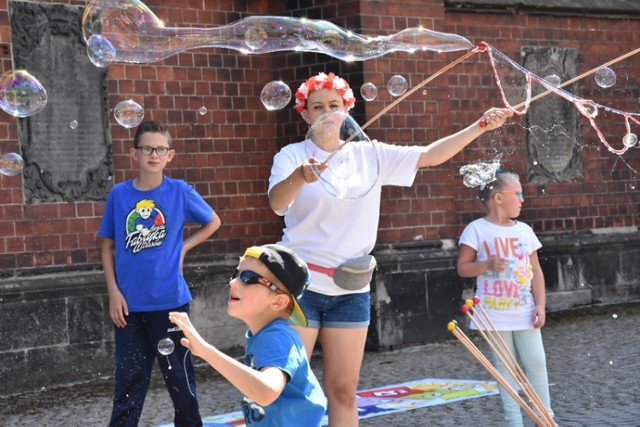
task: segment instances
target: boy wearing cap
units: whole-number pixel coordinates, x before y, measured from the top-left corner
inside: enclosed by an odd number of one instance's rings
[[[318,382],[310,367],[303,345],[296,331],[289,327],[288,320],[302,327],[307,326],[307,320],[297,301],[309,282],[308,268],[304,261],[288,248],[278,245],[265,245],[248,248],[239,263],[237,273],[231,280],[227,312],[231,316],[244,321],[249,329],[246,334],[247,342],[243,364],[223,353],[203,339],[191,323],[186,313],[171,312],[168,318],[181,329],[185,336],[180,342],[194,354],[205,360],[243,394],[242,407],[246,425],[277,426],[301,426],[319,426],[326,412],[326,399]]]

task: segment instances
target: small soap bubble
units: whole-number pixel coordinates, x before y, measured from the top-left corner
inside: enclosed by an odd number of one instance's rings
[[[144,118],[144,110],[139,104],[132,100],[125,100],[118,103],[114,109],[114,115],[117,122],[122,126],[126,128],[132,128],[138,126]]]
[[[558,76],[554,74],[552,74],[545,77],[544,76],[544,80],[551,84],[556,86],[560,86],[561,82],[561,78]]]
[[[208,110],[205,106],[203,106],[198,109],[198,113],[203,116],[203,115],[207,114]]]
[[[175,345],[172,339],[168,337],[165,337],[159,341],[157,347],[160,354],[165,356],[169,355],[174,351],[175,347]]]
[[[617,319],[618,315],[617,317],[617,314],[613,314],[612,317],[615,319]]]
[[[79,125],[77,120],[72,120],[71,122],[70,120],[69,126],[72,130],[76,130],[78,128],[78,124]]]
[[[632,133],[629,133],[624,136],[622,140],[623,144],[627,147],[631,147],[635,146],[638,142],[638,138],[636,134]]]
[[[250,49],[254,50],[258,50],[262,48],[267,42],[268,37],[266,32],[263,28],[259,27],[251,27],[245,32],[244,39],[245,43]]]
[[[44,109],[47,103],[47,92],[37,79],[25,70],[20,70],[14,71],[12,70],[7,72],[0,77],[0,107],[6,112],[16,117],[29,117],[39,112]]]
[[[21,172],[23,168],[24,162],[21,156],[16,153],[11,152],[0,155],[0,174],[9,176],[13,176],[17,175]]]
[[[378,89],[376,85],[370,82],[367,82],[361,86],[360,92],[362,97],[365,101],[371,101],[375,100],[378,94]]]
[[[407,91],[408,85],[407,80],[403,76],[399,75],[394,75],[388,80],[387,87],[388,92],[394,97],[398,97],[402,95]]]
[[[92,63],[98,67],[103,68],[107,67],[112,62],[116,59],[116,50],[112,43],[104,37],[94,33],[87,41],[87,54]]]
[[[271,111],[283,109],[290,101],[292,94],[291,90],[288,85],[283,82],[284,81],[273,81],[265,85],[261,92],[261,100],[266,109]]]
[[[594,77],[597,85],[603,88],[608,88],[614,86],[616,82],[616,74],[611,68],[607,67],[602,67],[596,72]]]

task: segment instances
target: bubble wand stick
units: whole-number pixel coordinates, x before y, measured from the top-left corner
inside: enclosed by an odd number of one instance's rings
[[[449,70],[458,64],[464,61],[476,53],[480,52],[480,48],[476,47],[465,54],[439,70],[407,92],[395,100],[384,108],[364,124],[360,129],[364,130],[384,114],[399,103],[433,80]],[[348,137],[344,143],[331,153],[323,163],[326,163],[340,150],[357,135],[357,132]]]
[[[538,427],[548,427],[545,423],[519,395],[518,393],[509,383],[497,370],[458,326],[456,321],[451,321],[447,326],[447,328],[480,363],[505,390],[521,407],[531,418]]]
[[[461,311],[466,314],[490,347],[527,397],[531,404],[550,426],[555,426],[556,424],[542,402],[539,396],[515,359],[513,355],[488,316],[479,304],[479,298],[475,296],[473,300],[467,300],[462,307]],[[470,310],[476,311],[474,307],[479,306],[482,312],[482,316],[475,317],[471,315]]]

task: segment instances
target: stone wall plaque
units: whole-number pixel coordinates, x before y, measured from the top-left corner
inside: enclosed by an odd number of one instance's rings
[[[24,165],[23,169],[25,201],[32,204],[66,201],[104,200],[112,184],[113,171],[107,93],[106,70],[93,65],[87,56],[86,47],[82,38],[82,20],[83,8],[57,4],[45,4],[11,1],[9,5],[14,63],[17,69],[25,69],[38,79],[47,91],[48,101],[44,110],[28,118],[18,119],[20,140]]]
[[[578,112],[572,103],[554,94],[550,94],[531,103],[526,117],[528,158],[528,182],[542,184],[552,182],[569,182],[582,180],[581,147],[579,143],[580,136],[578,130]],[[576,49],[553,47],[522,47],[523,67],[548,81],[556,80],[556,86],[576,76],[576,63],[577,53]],[[532,97],[547,90],[542,85],[532,83]],[[563,88],[574,94],[575,84]]]

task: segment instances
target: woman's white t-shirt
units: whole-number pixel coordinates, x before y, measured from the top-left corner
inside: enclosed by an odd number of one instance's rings
[[[280,244],[289,247],[307,262],[326,267],[333,268],[350,259],[370,253],[375,244],[379,220],[381,193],[382,185],[411,186],[415,179],[421,147],[415,146],[398,146],[374,141],[379,163],[378,178],[371,189],[365,196],[350,200],[341,199],[330,194],[319,181],[304,185],[291,204],[277,214],[284,216],[285,226]],[[288,145],[275,155],[269,182],[269,191],[278,183],[285,179],[306,160],[312,155],[321,162],[330,154],[318,148],[310,139],[301,142]],[[352,293],[337,286],[329,276],[311,270],[311,283],[308,290],[328,295],[340,295]],[[368,286],[356,292],[365,292],[369,290]]]

